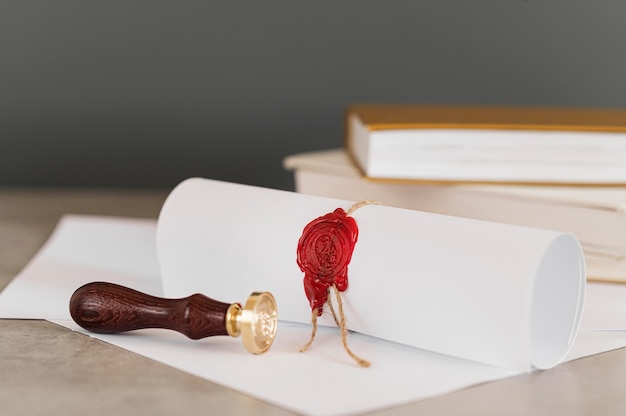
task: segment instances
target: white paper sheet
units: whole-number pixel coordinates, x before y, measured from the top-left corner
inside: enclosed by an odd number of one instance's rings
[[[156,252],[156,222],[152,220],[91,216],[64,216],[53,233],[41,249],[21,272],[0,294],[0,317],[7,318],[42,319],[53,320],[71,319],[69,312],[69,300],[72,294],[78,287],[93,281],[105,281],[120,284],[159,296],[163,294]]]
[[[175,332],[163,330],[143,330],[117,335],[90,333],[78,327],[69,316],[69,299],[74,290],[85,283],[97,280],[111,281],[156,295],[161,293],[155,246],[156,224],[148,221],[82,216],[68,216],[63,219],[47,243],[30,263],[0,294],[0,318],[46,319],[209,380],[232,388],[281,407],[306,415],[332,415],[355,414],[405,403],[445,393],[475,384],[507,377],[519,373],[437,354],[355,333],[348,336],[351,347],[374,362],[373,366],[367,369],[360,368],[349,359],[342,348],[337,328],[320,328],[314,347],[308,353],[299,353],[298,348],[306,342],[310,334],[310,326],[280,321],[274,346],[265,354],[258,356],[247,353],[239,338],[217,337],[193,341]],[[248,297],[243,290],[241,296]]]
[[[582,314],[585,281],[584,260],[578,241],[569,234],[439,215],[383,206],[370,205],[353,212],[359,228],[359,238],[348,271],[351,286],[343,295],[349,328],[358,332],[432,351],[504,368],[527,371],[531,368],[550,368],[564,358],[573,342]],[[196,178],[183,182],[168,196],[159,218],[157,247],[166,297],[179,297],[192,292],[211,293],[219,298],[233,300],[243,292],[271,291],[277,299],[280,320],[309,323],[311,311],[305,296],[302,283],[303,274],[296,265],[296,246],[303,229],[308,222],[339,207],[347,210],[354,202],[266,189]],[[325,324],[332,324],[332,318],[326,317]]]
[[[90,335],[285,408],[304,414],[317,415],[353,414],[401,404],[444,393],[472,385],[517,374],[521,370],[506,370],[398,344],[353,332],[348,340],[355,351],[374,362],[370,369],[359,368],[349,360],[342,348],[336,328],[322,328],[312,349],[303,354],[297,352],[298,347],[306,342],[310,333],[310,325],[280,321],[276,343],[266,355],[258,356],[247,354],[239,339],[226,337],[192,341],[177,333],[161,330],[144,330],[122,335]],[[0,295],[0,318],[44,318],[81,332],[70,318],[68,308],[70,294],[82,284],[98,280],[115,282],[155,295],[163,294],[155,246],[156,224],[151,221],[98,217],[69,216],[63,219],[54,234],[40,252]],[[593,331],[593,321],[586,325],[587,331],[581,332],[567,359],[589,355],[626,345],[626,333]],[[605,309],[604,295],[608,292],[591,290],[585,304],[586,314],[593,312],[596,320],[615,311]],[[219,299],[225,301],[242,301],[249,293],[248,288],[240,286],[232,299]],[[347,313],[357,313],[357,309],[353,307]],[[204,292],[217,299],[213,292]]]

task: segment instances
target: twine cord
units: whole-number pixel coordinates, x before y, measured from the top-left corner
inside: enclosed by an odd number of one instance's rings
[[[303,352],[307,351],[312,344],[315,338],[317,330],[317,312],[315,309],[312,313],[311,317],[312,329],[309,341],[303,346],[298,350],[301,352]]]
[[[336,313],[332,303],[330,297],[329,297],[327,302],[329,306],[329,308],[332,314],[332,316],[337,327],[341,328],[341,323]],[[333,285],[333,287],[336,291],[337,290],[335,285]]]
[[[364,200],[356,203],[351,206],[346,212],[346,216],[350,216],[353,212],[362,207],[369,205],[380,205],[380,202],[372,200]]]
[[[335,285],[332,285],[338,305],[340,321],[340,329],[343,347],[348,354],[359,366],[364,367],[370,367],[371,363],[368,361],[361,358],[352,352],[347,343],[347,337],[348,331],[347,329],[345,315],[343,311],[343,305],[341,297],[339,292]],[[332,303],[329,297],[328,303],[332,311]],[[333,315],[335,315],[334,310],[333,311]]]

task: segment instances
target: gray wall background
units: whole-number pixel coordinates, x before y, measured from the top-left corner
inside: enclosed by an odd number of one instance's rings
[[[342,116],[347,103],[365,102],[545,105],[596,107],[626,107],[626,1],[383,0],[298,1],[294,0],[166,1],[59,1],[0,0],[0,186],[171,187],[186,177],[198,176],[291,190],[291,174],[282,169],[281,159],[291,153],[342,146]]]

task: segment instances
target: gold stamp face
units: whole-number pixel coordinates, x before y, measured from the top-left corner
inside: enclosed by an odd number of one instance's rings
[[[260,354],[266,352],[271,346],[273,342],[277,328],[277,307],[274,297],[268,292],[254,292],[248,299],[242,312],[241,329],[242,337],[245,348],[256,354]]]

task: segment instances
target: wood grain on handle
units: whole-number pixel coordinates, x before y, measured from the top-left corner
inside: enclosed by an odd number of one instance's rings
[[[146,328],[161,328],[175,330],[192,339],[197,339],[219,335],[229,335],[226,326],[226,316],[230,304],[217,301],[200,294],[195,294],[185,298],[177,299],[166,299],[148,295],[132,289],[111,283],[95,282],[84,285],[76,290],[70,299],[70,313],[75,322],[83,328],[96,333],[114,333]]]

